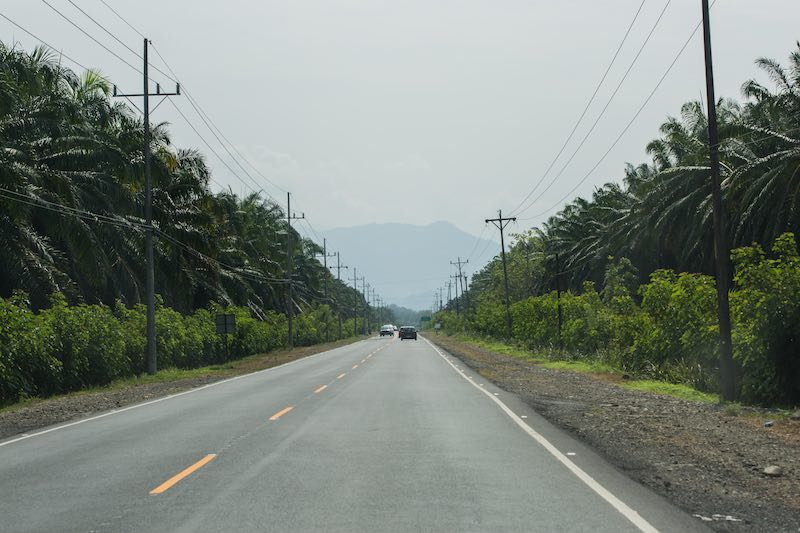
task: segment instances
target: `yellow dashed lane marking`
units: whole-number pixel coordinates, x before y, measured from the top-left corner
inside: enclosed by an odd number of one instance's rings
[[[211,461],[216,457],[216,454],[208,454],[202,459],[169,479],[157,487],[150,491],[149,495],[154,495],[163,493],[174,485]]]
[[[276,413],[269,418],[270,421],[274,421],[278,419],[293,409],[294,406],[289,406],[285,408]]]
[[[354,369],[358,368],[358,364],[354,364],[352,368],[353,369]]]
[[[341,379],[346,376],[346,373],[342,373],[336,377],[338,378],[336,379]]]
[[[327,385],[322,385],[313,391],[315,392],[313,393],[317,394],[321,392],[327,388]]]

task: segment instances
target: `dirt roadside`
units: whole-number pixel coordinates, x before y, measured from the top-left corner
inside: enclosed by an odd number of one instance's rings
[[[225,379],[273,367],[354,342],[361,339],[349,339],[347,340],[288,350],[281,350],[232,362],[231,367],[190,378],[171,381],[137,384],[120,388],[101,389],[74,393],[50,398],[28,404],[13,406],[0,410],[0,439],[26,433],[37,429],[78,419],[195,388]]]
[[[431,335],[430,340],[503,389],[517,395],[550,421],[574,434],[597,450],[630,477],[666,497],[716,530],[730,532],[800,531],[800,421],[785,418],[776,420],[768,427],[764,426],[766,411],[744,408],[736,417],[719,406],[623,388],[612,377],[545,368],[531,361],[513,358],[443,336]],[[763,471],[769,467],[779,467],[781,475],[768,475]]]

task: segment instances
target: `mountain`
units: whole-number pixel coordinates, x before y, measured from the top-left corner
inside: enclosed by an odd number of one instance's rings
[[[457,271],[449,264],[459,257],[463,260],[470,259],[463,271],[467,276],[478,270],[499,251],[499,243],[471,235],[446,222],[436,222],[425,226],[397,223],[373,224],[328,230],[322,233],[328,240],[328,250],[340,252],[342,263],[349,266],[349,270],[342,270],[342,278],[348,277],[352,286],[353,266],[357,269],[357,277],[366,276],[366,282],[372,285],[386,302],[418,310],[430,309],[434,296],[434,291],[447,284],[450,275]]]

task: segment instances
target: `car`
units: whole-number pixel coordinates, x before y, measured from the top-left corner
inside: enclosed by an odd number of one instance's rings
[[[388,325],[383,325],[380,329],[380,336],[393,336],[394,334],[394,327],[391,325],[386,324]]]
[[[401,340],[408,339],[412,339],[417,340],[417,332],[415,327],[411,326],[404,326],[399,329],[399,337]]]

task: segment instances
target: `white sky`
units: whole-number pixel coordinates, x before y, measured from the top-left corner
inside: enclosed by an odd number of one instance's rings
[[[599,80],[641,0],[515,0],[273,1],[105,0],[154,43],[195,98],[226,135],[262,172],[293,194],[296,210],[303,211],[317,230],[375,222],[428,223],[444,219],[475,235],[482,233],[485,218],[514,208],[547,168]],[[752,62],[759,56],[772,57],[784,63],[800,35],[800,0],[718,0],[712,10],[717,96],[738,97],[742,82],[759,74]],[[664,72],[700,18],[700,0],[673,0],[651,39],[602,121],[561,177],[524,216],[533,216],[556,204],[601,157]],[[699,31],[658,92],[619,144],[575,194],[589,195],[595,186],[620,177],[625,162],[645,162],[644,147],[668,114],[676,115],[682,102],[704,97],[702,35]],[[84,64],[98,68],[127,92],[141,91],[141,77],[62,19],[40,0],[7,0],[0,12]],[[571,153],[613,90],[667,1],[648,0],[604,87],[565,154]],[[249,191],[215,158],[167,102],[156,110],[152,120],[172,122],[173,142],[180,147],[197,147],[206,154],[216,180],[240,193]],[[72,0],[135,50],[141,50],[141,39],[98,0]],[[138,65],[138,60],[64,0],[47,1],[127,60]],[[0,18],[1,37],[30,49],[36,41]],[[220,154],[226,155],[182,96],[174,101]],[[263,182],[264,189],[285,203],[285,193]],[[512,231],[524,230],[546,217],[519,223]]]

